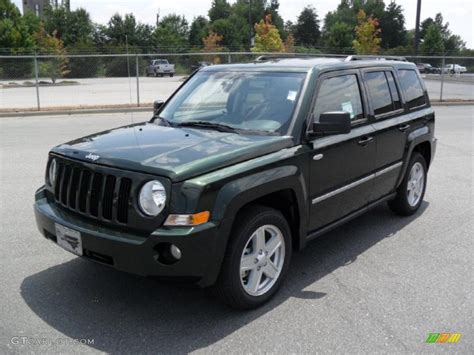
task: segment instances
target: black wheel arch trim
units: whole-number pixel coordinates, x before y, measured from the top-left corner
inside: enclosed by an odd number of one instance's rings
[[[434,146],[435,142],[433,138],[433,132],[431,131],[429,126],[423,126],[412,131],[408,136],[407,143],[407,150],[406,157],[402,166],[399,177],[396,184],[396,188],[398,188],[402,182],[404,177],[410,161],[417,146],[424,143],[429,143],[430,147],[431,155],[431,161],[434,155],[435,150]],[[430,165],[430,161],[426,161],[427,165]]]

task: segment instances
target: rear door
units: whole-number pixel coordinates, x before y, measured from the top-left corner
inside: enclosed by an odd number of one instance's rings
[[[372,182],[369,176],[374,167],[375,159],[375,146],[373,134],[374,130],[367,118],[366,104],[361,89],[360,74],[358,70],[350,70],[325,75],[320,78],[312,113],[317,121],[321,113],[332,111],[345,111],[350,113],[352,121],[351,133],[316,137],[310,143],[312,148],[310,159],[310,213],[309,230],[316,230],[359,209],[367,204]]]
[[[392,68],[378,68],[376,69],[368,69],[363,71],[365,85],[368,97],[370,116],[374,121],[373,126],[375,130],[376,145],[375,174],[373,189],[371,190],[370,201],[374,201],[394,191],[398,179],[401,171],[407,142],[408,134],[413,129],[413,117],[407,113],[403,106],[402,101],[401,87],[398,81],[396,73]],[[416,76],[415,70],[410,71]]]

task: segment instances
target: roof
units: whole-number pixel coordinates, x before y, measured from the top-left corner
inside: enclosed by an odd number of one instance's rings
[[[204,71],[223,71],[246,70],[279,71],[283,70],[298,71],[307,71],[314,68],[319,70],[328,69],[347,69],[354,68],[380,66],[412,66],[415,64],[396,60],[364,59],[347,61],[342,57],[336,58],[332,57],[295,57],[291,58],[279,57],[269,57],[247,63],[226,64],[210,66],[202,69]]]

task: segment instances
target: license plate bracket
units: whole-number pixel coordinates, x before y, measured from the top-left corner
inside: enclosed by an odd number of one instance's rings
[[[55,225],[57,244],[64,249],[74,254],[81,256],[83,255],[82,240],[80,232],[56,223]]]

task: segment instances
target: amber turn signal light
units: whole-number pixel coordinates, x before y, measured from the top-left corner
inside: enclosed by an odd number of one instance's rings
[[[210,213],[209,211],[206,211],[193,214],[173,214],[169,215],[165,222],[164,226],[196,226],[205,223],[209,221]]]

